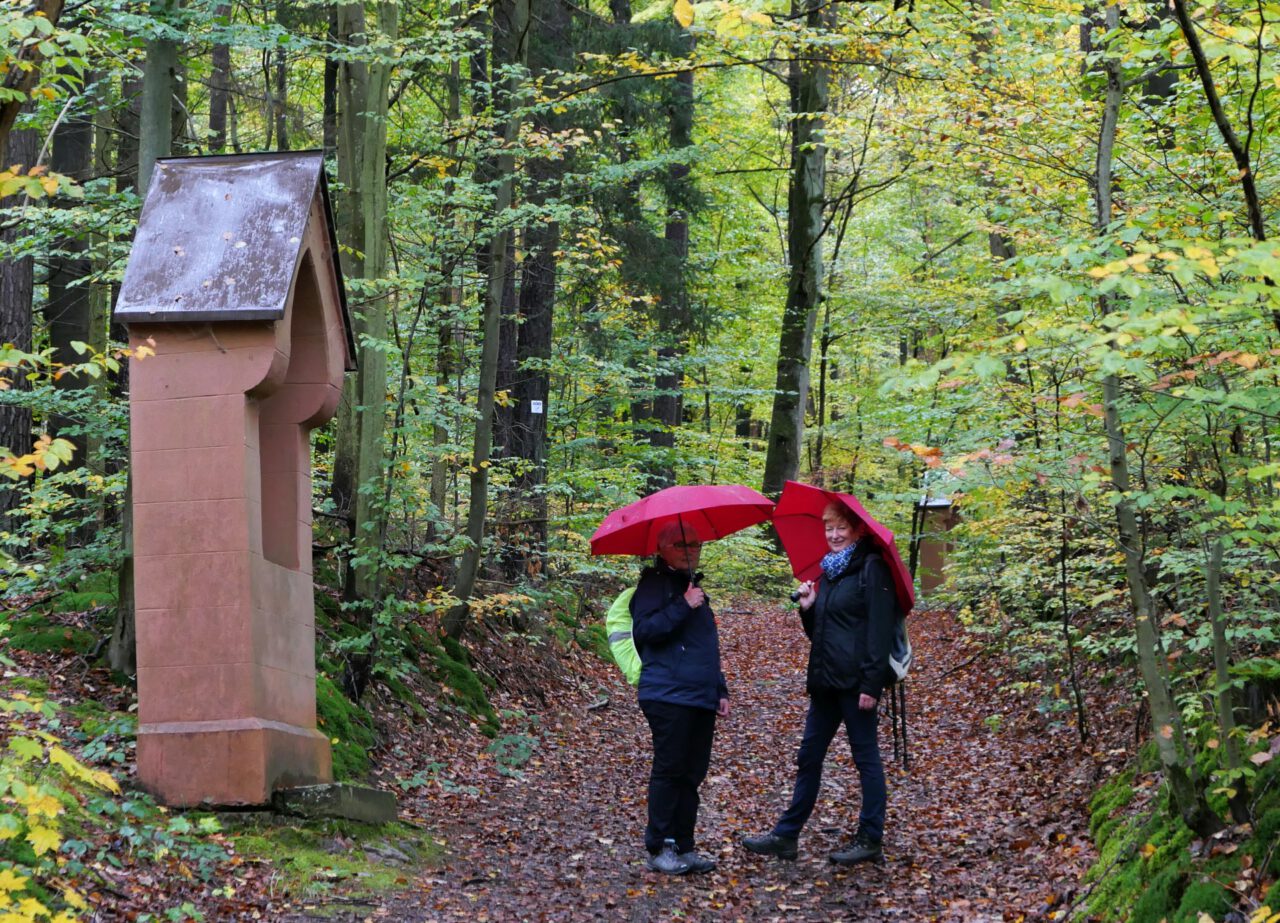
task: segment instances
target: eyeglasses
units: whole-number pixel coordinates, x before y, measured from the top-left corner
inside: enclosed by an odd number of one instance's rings
[[[702,546],[702,542],[695,541],[693,542],[678,542],[665,546],[677,550],[699,550]]]

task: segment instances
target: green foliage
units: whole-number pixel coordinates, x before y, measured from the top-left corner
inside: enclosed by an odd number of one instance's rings
[[[66,741],[84,742],[86,721],[78,732],[64,723],[56,705],[18,692],[0,700],[0,716],[10,733],[0,766],[0,896],[22,904],[23,919],[73,920],[88,909],[87,896],[98,886],[98,868],[181,861],[197,880],[210,881],[215,868],[228,857],[223,847],[209,837],[218,832],[216,822],[195,824],[183,817],[169,817],[145,795],[123,793],[111,774],[94,766],[104,754],[85,747],[83,761],[69,753]],[[85,709],[79,715],[103,716],[105,711]]]

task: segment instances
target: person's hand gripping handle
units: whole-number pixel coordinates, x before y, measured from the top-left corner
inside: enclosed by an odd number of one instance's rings
[[[807,610],[813,603],[816,596],[816,589],[813,581],[806,581],[799,586],[790,596],[791,600],[799,604],[801,609]]]

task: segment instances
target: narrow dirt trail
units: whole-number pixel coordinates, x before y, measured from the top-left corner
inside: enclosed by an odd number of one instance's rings
[[[843,734],[832,745],[818,806],[802,838],[800,859],[791,864],[749,855],[736,843],[742,834],[767,830],[787,802],[806,701],[802,687],[807,646],[794,613],[738,606],[719,615],[725,668],[730,680],[733,714],[719,724],[699,822],[699,849],[720,861],[717,872],[674,880],[644,870],[642,840],[648,759],[648,730],[630,689],[607,667],[543,725],[544,740],[519,777],[503,778],[489,771],[477,789],[439,794],[405,807],[444,838],[450,859],[377,910],[382,919],[443,921],[714,920],[772,921],[901,920],[989,921],[1046,918],[1069,897],[1086,852],[1085,809],[1093,778],[1093,761],[1075,746],[1069,729],[1050,730],[1028,702],[1001,686],[990,657],[976,653],[948,613],[913,614],[911,626],[917,659],[909,687],[911,769],[888,765],[894,754],[887,715],[880,725],[891,794],[883,866],[843,870],[826,861],[857,821],[858,785]],[[609,705],[587,709],[606,684]]]

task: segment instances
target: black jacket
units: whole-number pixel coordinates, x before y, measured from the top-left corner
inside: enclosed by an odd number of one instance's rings
[[[673,569],[660,559],[653,565],[644,569],[631,603],[633,621],[632,636],[642,663],[638,692],[639,701],[653,701],[716,710],[720,699],[728,696],[727,684],[721,666],[717,627],[708,601],[693,610],[683,598],[689,584],[689,574]]]
[[[856,548],[845,571],[834,580],[821,579],[814,604],[801,613],[804,629],[812,642],[806,682],[809,690],[848,690],[866,694],[878,699],[891,680],[889,656],[897,611],[897,600],[889,569],[878,552],[864,541]]]

